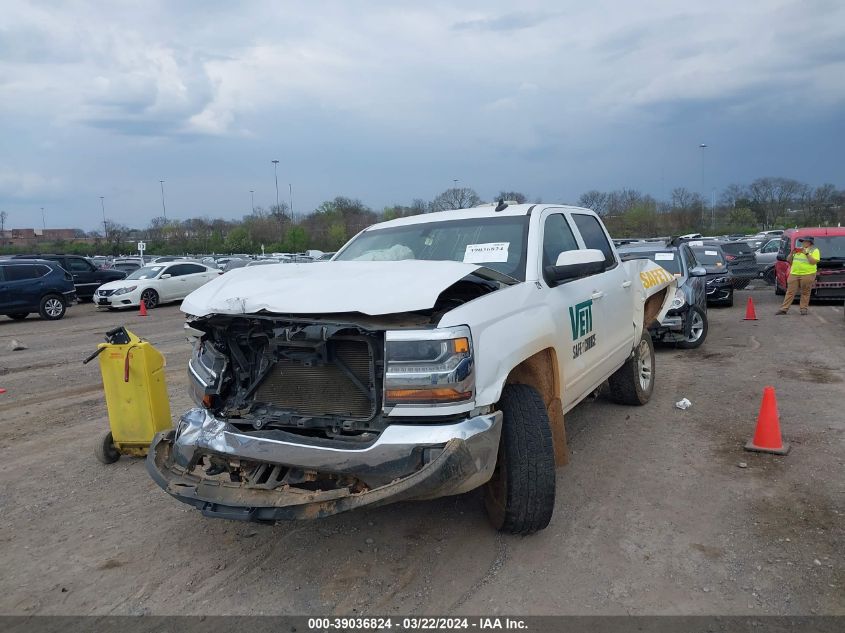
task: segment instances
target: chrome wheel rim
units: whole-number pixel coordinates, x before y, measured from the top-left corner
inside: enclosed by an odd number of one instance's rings
[[[45,312],[51,317],[57,317],[61,315],[63,310],[63,306],[61,301],[58,299],[52,298],[45,301]]]
[[[652,361],[649,347],[646,341],[641,341],[638,350],[638,374],[640,385],[643,391],[648,391],[651,384],[653,372]]]
[[[702,334],[704,329],[704,324],[703,319],[698,312],[693,312],[690,330],[690,334],[687,340],[689,342],[694,342],[698,341]]]

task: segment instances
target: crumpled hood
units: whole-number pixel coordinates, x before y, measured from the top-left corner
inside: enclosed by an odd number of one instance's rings
[[[211,314],[248,314],[262,311],[287,314],[317,314],[349,312],[377,315],[432,309],[441,292],[459,280],[481,268],[477,265],[448,261],[403,260],[376,262],[353,261],[255,266],[232,270],[204,285],[187,296],[181,306],[181,311],[194,316],[205,316]]]

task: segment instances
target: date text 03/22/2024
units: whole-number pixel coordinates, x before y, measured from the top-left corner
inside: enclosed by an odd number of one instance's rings
[[[388,617],[359,617],[355,618],[308,618],[308,628],[312,631],[347,630],[396,630],[400,631],[431,630],[524,630],[528,627],[524,620],[518,618],[486,617],[469,618],[407,617],[400,619],[396,619]]]

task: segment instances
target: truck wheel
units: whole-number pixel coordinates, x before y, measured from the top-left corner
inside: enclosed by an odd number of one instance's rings
[[[547,411],[541,396],[535,388],[522,384],[511,384],[504,387],[499,407],[503,414],[503,426],[495,472],[485,487],[485,506],[491,522],[496,529],[515,534],[527,535],[547,527],[553,513],[555,500],[555,462],[551,431]]]
[[[63,298],[57,295],[47,295],[40,300],[39,313],[42,318],[46,320],[56,320],[60,319],[65,315],[66,309],[66,304]]]
[[[691,306],[687,318],[690,319],[689,334],[685,340],[678,342],[678,347],[685,349],[693,349],[702,345],[706,338],[708,331],[708,322],[707,315],[697,306]]]
[[[631,405],[643,405],[649,402],[654,386],[655,355],[650,333],[644,332],[631,357],[608,380],[612,400],[620,404]]]
[[[120,454],[115,447],[113,443],[113,439],[111,431],[109,431],[102,436],[95,446],[94,453],[99,462],[106,464],[110,464],[118,461]]]

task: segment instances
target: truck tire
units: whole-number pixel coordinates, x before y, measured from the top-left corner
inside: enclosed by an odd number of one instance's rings
[[[684,349],[692,349],[700,347],[706,339],[708,332],[708,321],[706,313],[697,306],[691,306],[687,318],[691,320],[690,335],[684,340],[677,343],[677,346]]]
[[[491,522],[495,528],[501,531],[525,535],[544,529],[549,524],[555,505],[555,462],[552,436],[547,411],[542,398],[534,387],[522,384],[509,384],[504,387],[499,407],[503,414],[503,424],[496,468],[492,478],[485,486],[485,506]]]
[[[647,403],[652,395],[654,384],[655,354],[650,334],[645,330],[632,355],[608,380],[611,400],[620,404],[639,406]]]

